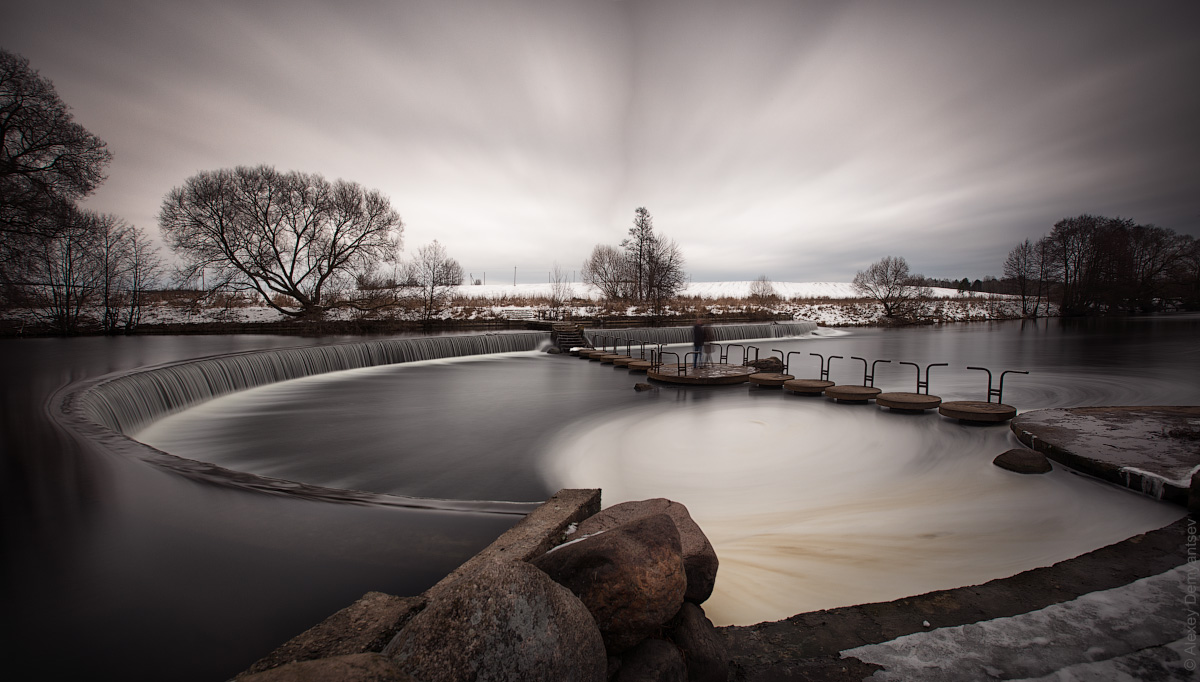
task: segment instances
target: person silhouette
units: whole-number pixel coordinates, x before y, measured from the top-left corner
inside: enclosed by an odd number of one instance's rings
[[[697,318],[693,328],[693,343],[694,347],[693,360],[693,368],[699,367],[699,363],[701,358],[707,338],[706,326],[700,318]]]

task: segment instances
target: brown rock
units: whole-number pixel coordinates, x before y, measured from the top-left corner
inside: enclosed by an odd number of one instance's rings
[[[1013,472],[1024,474],[1035,474],[1046,473],[1052,470],[1052,466],[1043,454],[1034,450],[1021,448],[1016,448],[1007,451],[996,457],[993,461],[995,465]]]
[[[686,600],[701,604],[710,596],[714,586],[719,563],[714,549],[704,533],[691,517],[687,509],[683,504],[663,498],[655,498],[647,500],[622,503],[605,509],[581,523],[574,534],[567,536],[568,540],[615,528],[634,520],[655,514],[666,513],[674,522],[680,537],[687,581]]]
[[[780,359],[773,357],[767,357],[746,363],[747,365],[758,369],[760,373],[783,373],[783,363]]]
[[[643,382],[639,382],[634,384],[634,390],[640,392],[644,391],[657,390],[654,386],[648,383]]]
[[[293,662],[272,669],[238,678],[244,682],[415,682],[414,678],[403,672],[393,660],[381,654],[372,652]]]
[[[671,624],[668,636],[683,654],[689,682],[725,682],[729,676],[728,655],[726,647],[711,622],[705,615],[701,607],[691,603],[685,603]]]
[[[631,650],[623,658],[614,682],[684,682],[688,680],[687,672],[682,653],[669,642],[659,639],[647,639]]]
[[[288,663],[351,654],[380,651],[409,620],[425,606],[425,599],[418,597],[400,597],[377,592],[369,592],[360,599],[282,645],[252,665],[245,674],[260,672]]]
[[[572,593],[549,578],[545,573],[521,561],[489,564],[449,585],[385,647],[384,653],[393,657],[403,670],[420,680],[458,681],[525,680],[603,682],[608,664],[600,634],[586,607]]]
[[[616,653],[626,650],[657,631],[678,612],[683,600],[687,582],[681,553],[680,536],[672,519],[665,514],[656,514],[629,522],[618,527],[559,546],[531,562],[580,598],[593,616],[609,652]]]

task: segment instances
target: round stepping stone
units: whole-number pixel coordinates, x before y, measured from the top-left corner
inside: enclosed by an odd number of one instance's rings
[[[835,385],[826,388],[824,392],[826,396],[834,399],[838,402],[845,403],[854,403],[859,404],[866,403],[881,393],[881,389],[875,387],[843,385]]]
[[[791,375],[779,373],[754,373],[749,376],[749,382],[763,387],[777,388],[782,386],[788,381],[795,378]]]
[[[980,401],[951,401],[942,403],[939,409],[939,413],[944,416],[968,422],[995,423],[1007,421],[1016,416],[1016,408],[1005,404]]]
[[[1021,448],[1015,448],[1002,453],[992,461],[995,465],[1010,471],[1022,474],[1039,474],[1046,473],[1052,470],[1052,466],[1044,454],[1031,449]]]
[[[794,379],[783,383],[783,389],[799,395],[821,396],[827,388],[835,385],[833,381],[815,379]]]
[[[942,401],[939,396],[908,392],[886,392],[875,396],[876,404],[890,409],[894,411],[916,413],[939,407]]]
[[[606,353],[594,358],[599,360],[603,364],[613,364],[616,359],[623,356],[616,354]]]
[[[613,362],[614,365],[618,367],[628,367],[636,359],[629,357],[619,357],[621,358],[616,358]]]
[[[635,360],[628,365],[630,371],[636,373],[647,372],[651,366],[651,362],[644,360]]]

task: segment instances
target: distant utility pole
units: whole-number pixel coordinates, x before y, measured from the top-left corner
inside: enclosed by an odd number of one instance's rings
[[[514,266],[514,278],[513,283],[515,288],[517,281],[516,283],[517,271],[517,266]]]

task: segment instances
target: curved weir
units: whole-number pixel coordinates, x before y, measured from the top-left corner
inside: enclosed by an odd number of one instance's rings
[[[543,332],[516,333],[373,340],[343,344],[245,352],[186,361],[132,371],[71,386],[61,403],[61,416],[67,425],[86,437],[190,477],[246,489],[329,502],[461,511],[524,514],[536,507],[535,503],[434,499],[333,488],[231,470],[213,464],[173,455],[134,440],[130,436],[159,419],[216,398],[285,381],[355,369],[458,357],[534,350],[548,341],[550,334]]]
[[[278,382],[337,371],[453,357],[533,350],[550,338],[546,332],[376,340],[336,345],[250,352],[189,361],[127,373],[97,384],[77,397],[78,408],[93,421],[125,435],[134,433],[157,419],[195,404],[238,391]]]

